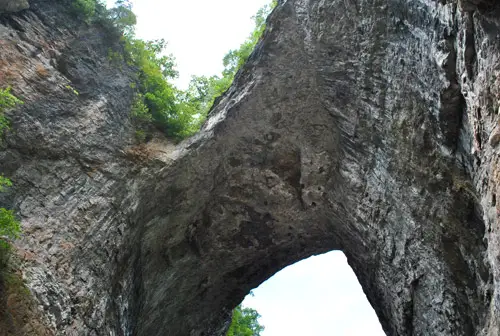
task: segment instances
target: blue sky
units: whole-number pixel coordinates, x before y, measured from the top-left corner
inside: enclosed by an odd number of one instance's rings
[[[261,336],[385,336],[378,321],[344,255],[340,252],[331,252],[323,255],[312,257],[285,268],[253,291],[255,296],[246,298],[243,304],[258,310],[262,317],[260,321],[266,328]],[[250,17],[271,0],[192,0],[188,1],[176,0],[135,0],[134,11],[138,15],[137,36],[146,39],[163,38],[168,41],[168,52],[176,57],[179,76],[175,83],[181,88],[186,88],[192,75],[212,75],[221,73],[223,56],[231,49],[238,48],[253,29],[253,21]]]

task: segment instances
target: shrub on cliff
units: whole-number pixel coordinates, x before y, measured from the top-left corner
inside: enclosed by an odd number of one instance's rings
[[[9,258],[10,252],[11,247],[9,241],[18,238],[21,231],[20,222],[16,219],[13,211],[4,208],[0,208],[0,286],[2,279],[3,275],[3,271],[7,266]],[[4,192],[6,188],[11,186],[12,184],[10,180],[0,175],[0,192]]]
[[[12,210],[9,210],[4,208],[0,208],[0,264],[4,257],[5,253],[9,248],[8,240],[11,239],[17,238],[20,232],[20,224],[16,219]],[[0,141],[4,131],[10,128],[10,123],[4,114],[4,110],[8,108],[12,108],[23,102],[11,94],[10,88],[0,89]],[[0,192],[4,192],[6,188],[13,186],[10,180],[1,175],[0,176]]]
[[[20,223],[15,217],[13,210],[8,210],[4,208],[0,208],[0,248],[7,248],[8,246],[6,240],[18,238],[21,231]],[[0,192],[4,192],[7,187],[13,186],[10,180],[1,175],[0,176]]]
[[[13,210],[8,210],[4,208],[0,208],[0,247],[5,247],[6,242],[1,238],[16,239],[19,235],[21,230],[20,225],[15,216]]]
[[[0,89],[0,144],[1,142],[1,138],[6,130],[10,128],[10,122],[4,114],[5,109],[12,108],[19,104],[23,102],[11,94],[10,88],[5,89]]]

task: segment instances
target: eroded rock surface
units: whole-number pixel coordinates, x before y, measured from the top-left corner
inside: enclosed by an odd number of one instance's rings
[[[223,335],[231,309],[251,290],[283,267],[313,254],[339,249],[345,253],[388,335],[471,335],[492,336],[500,334],[500,276],[499,193],[500,7],[495,1],[369,0],[289,0],[281,3],[272,14],[264,37],[228,92],[217,102],[200,134],[176,146],[157,140],[143,146],[133,146],[133,131],[127,119],[133,77],[129,69],[116,69],[106,57],[109,40],[101,36],[103,29],[77,22],[56,2],[32,0],[32,10],[0,17],[2,85],[10,84],[26,104],[10,114],[14,125],[0,154],[0,170],[12,178],[17,187],[1,201],[16,208],[23,220],[24,236],[17,246],[24,259],[23,275],[56,335]]]
[[[0,0],[0,13],[16,12],[22,10],[29,8],[29,4],[27,0]]]

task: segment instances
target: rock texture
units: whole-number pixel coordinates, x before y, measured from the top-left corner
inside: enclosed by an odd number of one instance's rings
[[[16,12],[25,9],[29,8],[29,4],[27,0],[0,0],[0,13]]]
[[[0,16],[0,85],[12,85],[15,93],[26,101],[23,107],[11,112],[13,127],[0,154],[0,171],[14,180],[16,188],[0,202],[14,207],[22,218],[24,236],[18,243],[24,277],[55,335],[223,335],[232,308],[251,290],[283,267],[311,255],[337,249],[343,250],[388,335],[496,336],[500,334],[500,202],[495,198],[500,189],[500,6],[496,1],[372,0],[283,0],[271,15],[266,34],[228,92],[216,104],[200,134],[176,146],[157,139],[143,146],[134,145],[128,115],[133,77],[131,69],[114,67],[106,57],[110,41],[102,28],[79,23],[66,12],[64,4],[45,0],[33,0],[30,11]]]

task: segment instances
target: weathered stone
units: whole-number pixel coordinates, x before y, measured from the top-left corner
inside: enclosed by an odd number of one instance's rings
[[[0,13],[16,12],[22,10],[27,9],[29,8],[29,4],[27,0],[0,0]]]
[[[405,0],[283,0],[272,14],[265,35],[227,93],[218,101],[199,135],[176,146],[158,138],[144,146],[133,146],[133,131],[127,119],[133,78],[130,69],[113,67],[106,58],[113,39],[103,37],[101,28],[78,23],[58,1],[32,0],[33,9],[0,22],[0,41],[7,41],[0,50],[0,85],[10,85],[26,104],[9,114],[14,125],[0,154],[0,170],[16,183],[12,193],[0,199],[20,212],[25,234],[17,246],[30,256],[23,267],[25,278],[54,330],[68,335],[223,335],[231,310],[244,295],[283,267],[311,255],[337,249],[344,251],[387,335],[461,335],[494,336],[500,334],[500,238],[499,223],[500,161],[494,147],[484,145],[498,122],[500,79],[499,5],[493,1],[468,1],[475,6],[463,11],[457,1]],[[40,76],[36,69],[41,63],[49,76]],[[74,87],[81,95],[75,96],[65,85]]]
[[[496,127],[493,131],[491,135],[490,134],[489,142],[492,147],[496,147],[500,142],[500,128],[498,127]]]

